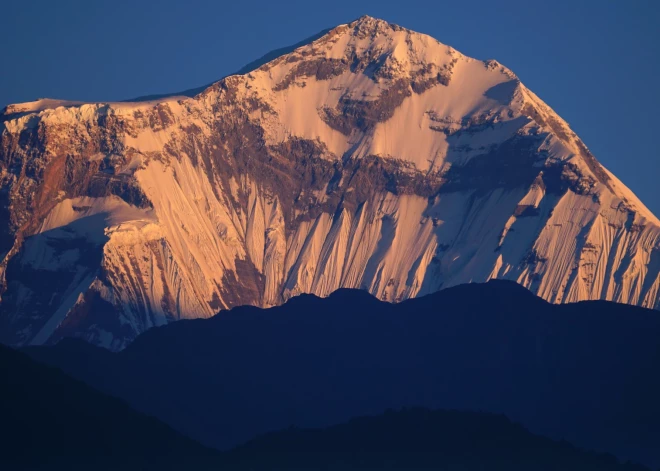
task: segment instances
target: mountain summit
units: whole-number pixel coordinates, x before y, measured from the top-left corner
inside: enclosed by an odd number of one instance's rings
[[[8,223],[0,227],[2,298],[0,302],[0,341],[13,344],[48,344],[70,334],[118,350],[147,328],[183,318],[208,317],[221,309],[243,304],[272,306],[304,291],[324,296],[341,287],[362,288],[384,300],[398,301],[462,283],[497,278],[512,279],[551,302],[604,299],[659,308],[660,222],[618,179],[600,165],[566,122],[523,85],[511,71],[497,62],[471,59],[432,38],[371,17],[362,17],[244,74],[226,77],[193,97],[175,96],[135,103],[81,103],[46,100],[7,106],[0,117],[0,212]]]

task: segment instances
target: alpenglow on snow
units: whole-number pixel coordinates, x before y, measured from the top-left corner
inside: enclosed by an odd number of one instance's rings
[[[384,300],[399,301],[461,283],[500,278],[514,280],[551,302],[604,299],[659,308],[660,222],[617,178],[601,166],[565,121],[522,84],[512,72],[497,62],[471,59],[432,38],[371,17],[363,17],[242,75],[228,76],[193,96],[167,96],[150,102],[84,103],[44,100],[8,106],[0,117],[0,210],[6,223],[0,227],[1,286],[0,341],[17,345],[52,343],[71,334],[113,349],[121,349],[145,329],[183,318],[209,317],[220,310],[242,304],[274,306],[299,293],[328,294],[341,287],[362,288]]]

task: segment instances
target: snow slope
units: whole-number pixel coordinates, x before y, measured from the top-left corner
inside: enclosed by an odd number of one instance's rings
[[[49,100],[8,106],[0,119],[0,211],[9,224],[0,230],[0,271],[4,291],[0,303],[0,340],[14,344],[54,342],[71,334],[117,350],[147,328],[183,318],[207,317],[222,309],[241,304],[276,305],[301,291],[324,296],[341,287],[362,288],[385,300],[398,301],[461,283],[498,278],[512,279],[552,302],[603,299],[660,308],[660,222],[616,177],[603,168],[561,118],[498,62],[473,60],[432,38],[374,18],[362,17],[247,73],[224,78],[192,98],[174,96],[148,102],[87,104]]]

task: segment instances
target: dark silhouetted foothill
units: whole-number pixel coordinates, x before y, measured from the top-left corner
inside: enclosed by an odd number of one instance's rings
[[[640,466],[619,464],[613,456],[582,451],[565,442],[559,442],[535,435],[502,416],[474,412],[436,411],[418,408],[353,419],[347,423],[323,429],[291,428],[257,437],[225,454],[202,446],[174,431],[155,418],[136,413],[123,401],[105,395],[67,376],[57,369],[39,364],[19,352],[0,346],[0,356],[2,399],[0,406],[3,434],[0,444],[0,467],[11,471],[108,470],[234,470],[238,471],[310,469],[347,470],[385,469],[402,470],[421,469],[475,471],[484,469],[514,471],[520,470],[649,471]]]
[[[301,427],[323,427],[390,408],[418,406],[499,412],[536,433],[657,467],[660,463],[660,406],[656,398],[660,397],[660,317],[657,311],[601,301],[551,305],[513,282],[491,281],[485,284],[460,285],[434,294],[394,304],[383,302],[360,290],[340,290],[325,298],[302,294],[275,308],[238,307],[207,320],[182,321],[147,331],[120,353],[112,353],[77,340],[64,340],[54,347],[32,347],[25,350],[34,358],[55,365],[104,392],[123,398],[138,410],[157,417],[208,446],[226,449],[264,433],[294,425]]]

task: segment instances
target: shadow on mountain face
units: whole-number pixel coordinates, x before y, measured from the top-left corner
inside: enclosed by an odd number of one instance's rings
[[[484,94],[486,97],[496,101],[502,104],[508,104],[510,103],[517,88],[520,84],[519,80],[515,79],[509,81],[503,82],[496,85],[487,90]]]
[[[281,56],[292,52],[299,47],[306,45],[320,38],[328,33],[333,28],[328,28],[317,33],[293,45],[273,50],[267,53],[261,57],[247,64],[233,74],[229,75],[241,75],[246,74]],[[205,90],[214,83],[218,81],[217,80],[208,84],[179,92],[161,94],[147,95],[123,101],[128,102],[138,102],[156,100],[176,96],[194,97]]]
[[[103,257],[103,245],[108,239],[104,232],[107,215],[100,213],[78,219],[68,224],[26,237],[20,250],[7,262],[5,274],[9,279],[8,292],[4,293],[0,305],[0,343],[15,344],[26,341],[20,335],[25,326],[33,326],[36,334],[32,339],[37,343],[41,343],[62,325],[48,326],[50,319],[61,320],[66,312],[75,302],[79,294],[88,287]],[[18,318],[26,324],[19,327],[11,324]],[[21,319],[20,314],[27,311],[33,313],[29,318]],[[32,294],[27,298],[21,294],[26,292]],[[87,286],[79,286],[87,278]],[[64,309],[60,309],[60,317],[57,308],[64,305]],[[44,252],[49,253],[51,257],[44,257]],[[116,328],[121,329],[121,325],[117,322]],[[48,332],[44,336],[41,332]]]
[[[25,349],[32,357],[59,367],[102,391],[123,398],[140,411],[158,417],[177,430],[211,446],[225,450],[259,434],[289,426],[321,427],[391,408],[414,406],[487,411],[504,414],[539,434],[569,441],[581,447],[609,452],[657,467],[660,463],[660,377],[660,318],[656,311],[601,301],[552,306],[512,282],[494,281],[484,284],[464,285],[394,305],[378,301],[363,291],[341,290],[324,299],[303,294],[284,305],[266,310],[242,306],[208,320],[182,321],[146,332],[125,350],[115,354],[71,339],[56,346]]]

